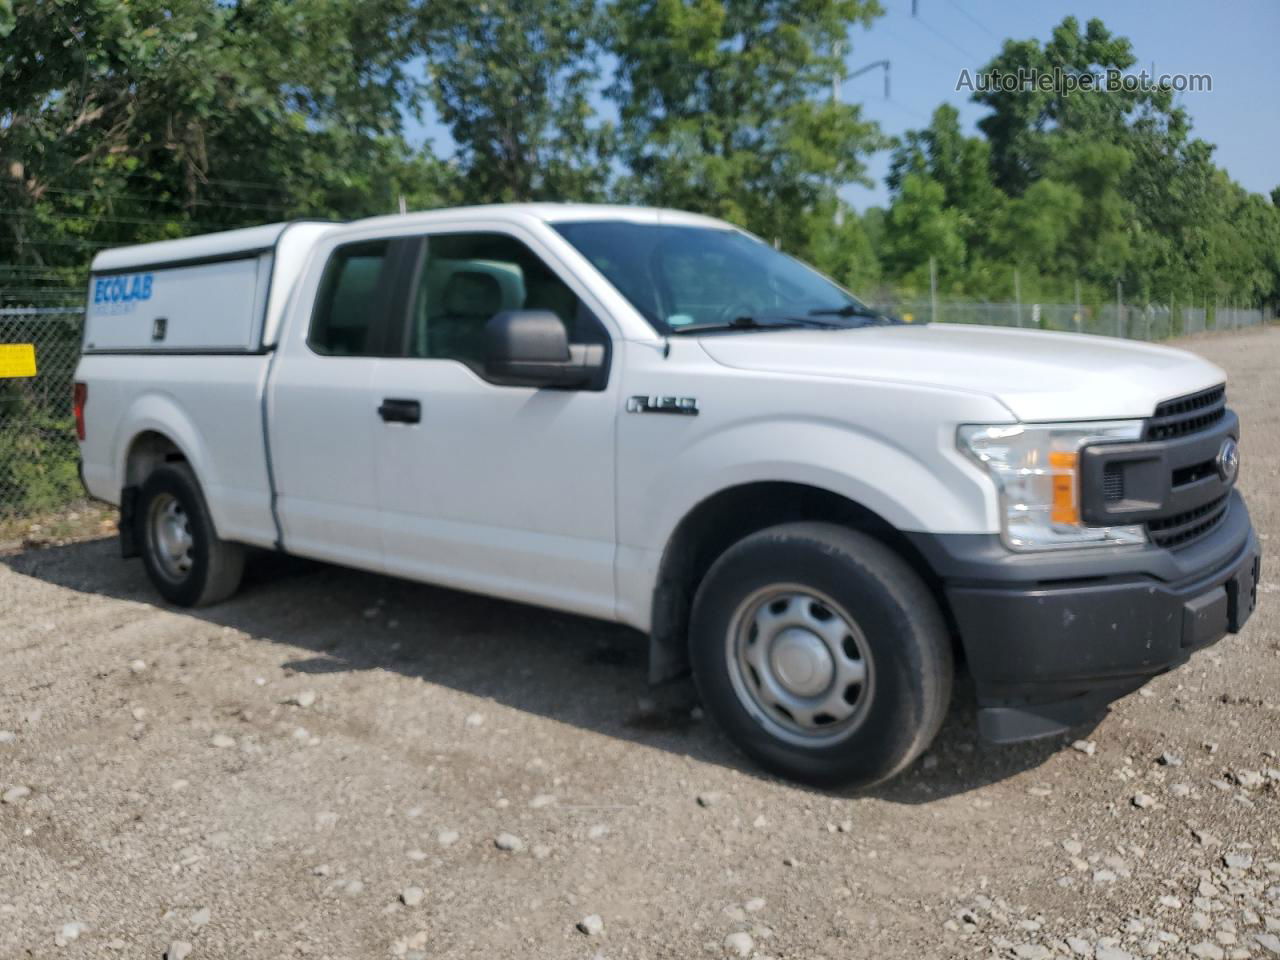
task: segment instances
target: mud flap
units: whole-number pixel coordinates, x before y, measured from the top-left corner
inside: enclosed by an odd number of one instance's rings
[[[651,685],[657,685],[686,675],[690,669],[687,632],[688,626],[688,612],[691,600],[687,593],[677,584],[668,581],[659,583],[655,589],[652,620],[649,635],[649,647],[648,680]]]
[[[136,534],[136,508],[139,489],[137,486],[125,486],[121,492],[118,531],[121,557],[125,559],[137,557],[141,554]]]
[[[690,668],[687,647],[682,638],[667,636],[661,636],[651,632],[649,640],[649,663],[648,680],[651,685],[656,685],[673,680],[688,674]]]

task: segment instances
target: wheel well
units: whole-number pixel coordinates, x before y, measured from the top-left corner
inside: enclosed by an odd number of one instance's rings
[[[687,668],[687,632],[693,599],[702,580],[714,562],[728,547],[754,533],[777,524],[804,521],[818,521],[835,523],[867,533],[894,550],[918,573],[935,595],[949,623],[951,615],[937,575],[912,543],[882,517],[856,502],[821,488],[789,482],[759,482],[725,489],[701,502],[679,522],[663,553],[652,603],[650,637],[650,681],[659,682],[683,673]]]
[[[134,438],[127,455],[125,467],[124,486],[129,487],[140,486],[157,466],[166,463],[187,461],[186,456],[176,444],[166,436],[156,431],[145,431]]]

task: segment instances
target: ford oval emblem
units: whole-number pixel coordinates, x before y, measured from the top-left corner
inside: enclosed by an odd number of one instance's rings
[[[1239,455],[1237,442],[1228,437],[1223,443],[1215,459],[1215,463],[1218,474],[1225,483],[1232,483],[1236,478],[1239,467]]]

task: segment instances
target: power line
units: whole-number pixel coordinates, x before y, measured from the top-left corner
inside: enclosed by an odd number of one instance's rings
[[[211,184],[240,187],[249,187],[259,189],[281,191],[281,185],[258,181],[252,181],[206,177],[201,177],[198,181],[202,184]],[[113,171],[101,174],[106,178],[143,179],[155,182],[153,174],[143,171],[137,171],[125,173],[118,173]],[[92,168],[89,173],[97,173],[97,168]]]
[[[981,58],[976,56],[921,18],[915,16],[913,19],[922,25],[927,30],[971,60],[970,61],[972,66],[977,66]]]
[[[1004,38],[999,35],[988,27],[981,21],[962,6],[955,0],[947,0],[948,3],[957,10],[960,14],[1000,43],[1003,43]]]
[[[131,225],[156,225],[160,222],[156,217],[148,218],[122,217],[111,215],[101,215],[94,213],[66,213],[30,208],[18,210],[0,211],[0,217],[36,217],[41,220],[68,221],[89,221],[93,223],[107,223]],[[183,226],[205,227],[215,229],[227,229],[229,224],[209,221],[181,220]]]
[[[69,280],[77,280],[85,272],[83,268],[74,268],[74,270],[68,269],[66,273],[48,276],[26,275],[19,274],[15,275],[0,275],[0,284],[21,284],[46,286],[62,284],[66,284]]]
[[[908,41],[902,36],[882,26],[878,26],[877,29],[894,40],[903,47],[909,49],[913,49],[918,48],[918,43]],[[965,69],[966,64],[953,60],[949,55],[939,59],[945,59],[946,62],[959,69]]]
[[[931,122],[930,118],[909,107],[893,98],[886,98],[888,103],[894,106],[905,113],[915,118],[926,125]]]
[[[245,209],[283,211],[288,208],[282,204],[267,204],[225,200],[199,200],[183,201],[176,198],[158,198],[140,194],[120,193],[107,193],[78,190],[73,190],[45,187],[42,192],[70,196],[79,196],[100,199],[112,198],[126,200],[131,202],[160,203],[178,206],[186,206],[231,207]]]
[[[0,284],[0,294],[11,297],[21,297],[25,299],[52,299],[65,297],[70,291],[83,296],[84,290],[80,287],[64,287],[20,288],[5,287]]]
[[[84,240],[53,239],[39,238],[25,238],[13,245],[24,247],[65,246],[97,248],[126,245],[115,242],[99,242]]]

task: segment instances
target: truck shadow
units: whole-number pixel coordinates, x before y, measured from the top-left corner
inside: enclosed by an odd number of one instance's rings
[[[277,555],[253,554],[240,593],[215,607],[180,611],[205,622],[244,631],[258,641],[277,644],[285,651],[282,669],[303,674],[374,670],[392,671],[596,732],[736,769],[755,777],[769,777],[736,750],[709,720],[700,719],[694,687],[687,679],[652,688],[646,682],[647,640],[628,628],[515,603]],[[999,748],[977,738],[973,698],[961,677],[945,726],[925,757],[891,783],[857,794],[904,804],[919,804],[970,791],[1038,766],[1065,744],[1059,739]],[[72,590],[163,607],[138,560],[120,561],[114,537],[30,550],[0,558],[12,571]]]

